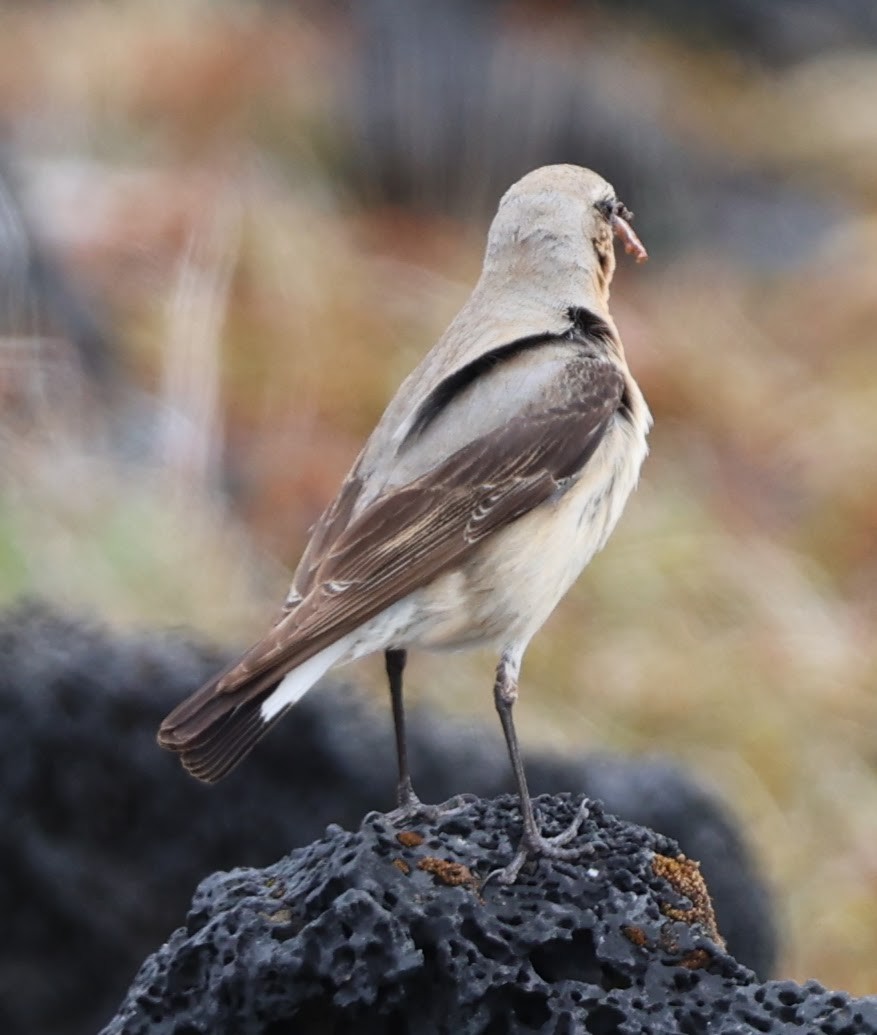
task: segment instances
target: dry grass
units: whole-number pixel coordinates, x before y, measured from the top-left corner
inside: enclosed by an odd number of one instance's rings
[[[323,24],[229,4],[222,17],[206,19],[205,4],[71,4],[2,14],[0,102],[28,159],[28,196],[37,203],[43,232],[109,306],[137,382],[159,405],[128,416],[123,432],[106,421],[65,346],[13,336],[0,341],[0,477],[0,592],[5,601],[27,591],[95,609],[118,623],[190,625],[224,642],[245,642],[273,610],[306,534],[392,390],[461,303],[480,261],[480,229],[353,210],[320,169],[318,139],[332,104],[331,61],[347,44]],[[684,100],[676,119],[690,137],[735,150],[734,160],[823,183],[831,176],[856,205],[838,233],[782,273],[750,272],[717,255],[693,254],[618,277],[615,308],[634,368],[655,410],[656,426],[644,480],[613,540],[533,644],[524,670],[521,727],[527,742],[672,754],[721,791],[739,812],[773,880],[786,917],[784,975],[875,993],[872,959],[877,951],[877,801],[874,619],[877,606],[877,380],[874,363],[877,232],[872,106],[863,105],[858,135],[844,131],[836,111],[859,111],[859,84],[877,76],[874,54],[813,64],[780,77],[744,77],[735,65],[711,64],[667,46],[667,96]],[[416,658],[412,678],[421,699],[491,721],[489,657]],[[377,666],[362,663],[358,672],[378,690]],[[818,86],[838,81],[838,101]]]

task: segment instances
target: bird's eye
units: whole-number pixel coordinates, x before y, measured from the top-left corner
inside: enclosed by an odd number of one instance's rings
[[[595,204],[595,207],[605,219],[610,220],[616,207],[620,203],[613,197],[609,197],[598,200]]]

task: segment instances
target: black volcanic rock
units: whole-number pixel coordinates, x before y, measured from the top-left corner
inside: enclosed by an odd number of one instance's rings
[[[184,774],[175,758],[155,746],[155,729],[165,713],[227,660],[224,654],[170,634],[121,635],[42,605],[28,604],[0,615],[0,905],[5,921],[4,951],[0,960],[0,1030],[6,1035],[92,1035],[112,1014],[143,958],[179,924],[196,883],[213,870],[271,864],[291,849],[315,840],[332,821],[354,829],[369,809],[393,807],[395,767],[389,707],[371,707],[356,691],[332,682],[321,685],[220,787],[206,788]],[[677,839],[690,857],[700,860],[713,896],[720,928],[733,955],[767,977],[776,954],[772,905],[733,821],[718,801],[668,762],[536,755],[527,760],[534,791],[580,791],[602,799],[608,809]],[[416,786],[424,800],[441,801],[466,790],[489,798],[513,789],[499,726],[472,727],[412,709],[409,740]]]
[[[482,880],[511,857],[520,828],[515,799],[471,802],[433,822],[422,818],[397,826],[385,815],[370,813],[356,834],[332,826],[322,839],[263,870],[241,869],[208,877],[197,891],[185,925],[144,964],[106,1035],[282,1035],[302,1032],[387,1033],[587,1032],[650,1035],[762,1032],[773,1034],[867,1035],[877,1032],[877,998],[855,1000],[812,983],[802,987],[786,982],[759,983],[753,974],[725,953],[714,927],[709,899],[698,871],[668,839],[593,809],[576,842],[584,852],[578,862],[533,861],[512,888]],[[576,800],[570,795],[538,800],[547,832],[561,831],[576,813]]]

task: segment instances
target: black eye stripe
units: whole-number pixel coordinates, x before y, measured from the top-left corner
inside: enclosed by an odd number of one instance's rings
[[[633,214],[620,200],[613,196],[610,196],[599,200],[594,204],[598,211],[608,220],[615,216],[619,217],[627,222],[633,221]]]
[[[617,204],[617,200],[613,197],[606,197],[596,202],[595,207],[607,220],[611,218]]]

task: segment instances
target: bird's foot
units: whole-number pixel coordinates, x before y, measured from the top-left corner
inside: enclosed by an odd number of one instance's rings
[[[574,848],[565,847],[579,834],[582,824],[589,817],[588,798],[583,798],[575,817],[566,829],[556,836],[548,837],[543,836],[535,823],[531,829],[526,826],[517,853],[507,866],[493,871],[486,877],[482,885],[482,889],[494,880],[505,885],[514,884],[528,859],[541,856],[549,859],[572,861],[589,854],[590,846],[586,845]]]
[[[550,838],[545,838],[537,832],[539,840],[543,846],[548,845],[552,848],[562,848],[578,836],[583,823],[587,820],[590,814],[587,797],[583,797],[573,821],[559,834]],[[547,851],[542,850],[542,854],[552,858],[576,857],[583,854],[583,850],[573,850],[573,856],[552,856],[551,850]]]
[[[413,790],[410,780],[399,783],[397,790],[397,808],[387,815],[390,821],[397,825],[409,821],[420,818],[433,822],[440,818],[454,813],[464,808],[472,802],[478,800],[477,795],[464,793],[455,796],[440,804],[431,805],[423,803]]]

